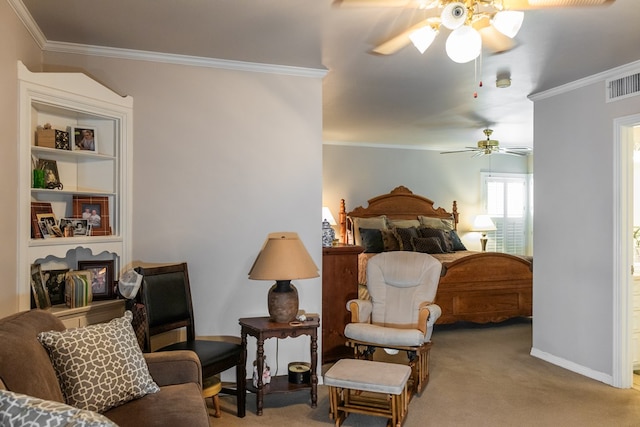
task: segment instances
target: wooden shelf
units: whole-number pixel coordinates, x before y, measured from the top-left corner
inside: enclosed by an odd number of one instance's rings
[[[283,375],[279,376],[271,377],[271,382],[263,386],[263,390],[265,394],[286,393],[296,392],[302,390],[307,390],[311,388],[311,385],[307,383],[305,384],[293,384],[288,381],[288,375]],[[246,387],[248,391],[253,393],[257,393],[257,389],[253,385],[252,379],[248,379]]]

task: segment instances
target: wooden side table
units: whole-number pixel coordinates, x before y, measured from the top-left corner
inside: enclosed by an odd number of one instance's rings
[[[256,392],[257,415],[262,415],[263,409],[263,398],[265,394],[294,392],[304,389],[311,389],[311,404],[314,409],[317,405],[317,385],[318,381],[317,372],[317,330],[319,326],[320,318],[315,318],[302,322],[297,326],[293,326],[288,323],[279,323],[271,321],[268,317],[239,318],[241,329],[241,343],[243,348],[242,365],[246,379],[247,341],[247,334],[257,338],[257,350],[256,354],[257,370],[260,375],[263,371],[264,341],[269,338],[293,338],[308,334],[311,338],[310,347],[311,367],[310,384],[295,384],[289,383],[287,375],[272,377],[270,384],[264,385],[262,381],[262,375],[257,376],[257,388],[253,387],[252,380],[247,379],[247,390]]]

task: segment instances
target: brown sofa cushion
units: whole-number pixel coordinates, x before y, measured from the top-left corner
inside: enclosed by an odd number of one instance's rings
[[[33,310],[19,313],[0,319],[0,373],[0,378],[7,388],[12,391],[51,401],[65,402],[55,373],[47,352],[36,338],[40,332],[52,330],[62,331],[66,328],[60,320],[48,312],[40,310]]]

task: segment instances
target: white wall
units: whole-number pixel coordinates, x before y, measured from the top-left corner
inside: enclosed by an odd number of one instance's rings
[[[366,207],[368,199],[387,193],[401,185],[408,187],[413,193],[426,197],[433,201],[435,206],[451,211],[453,200],[457,201],[460,218],[459,231],[463,241],[469,250],[480,250],[479,233],[467,233],[475,214],[482,213],[480,173],[484,171],[518,173],[528,173],[529,162],[527,158],[507,155],[498,155],[474,157],[467,153],[461,153],[442,155],[438,152],[424,150],[383,148],[366,146],[342,145],[324,142],[323,151],[323,205],[329,207],[336,218],[339,210],[340,199],[345,199],[347,212],[359,206]],[[461,147],[469,144],[461,141]]]
[[[248,272],[267,234],[276,231],[297,231],[317,265],[321,267],[321,79],[187,66],[66,54],[44,53],[46,71],[81,70],[119,93],[134,96],[133,260],[153,263],[188,261],[196,318],[196,333],[203,335],[239,335],[238,318],[267,315],[267,292],[272,283],[248,280]],[[321,312],[321,278],[297,281],[301,308],[314,313]],[[309,337],[280,342],[280,374],[286,371],[287,361],[309,359]],[[268,340],[264,348],[269,360],[275,369],[275,340]],[[250,339],[248,362],[255,360],[254,340]]]
[[[39,48],[7,2],[0,0],[0,95],[0,127],[3,131],[3,136],[0,140],[1,151],[0,162],[0,220],[0,234],[2,238],[0,246],[0,317],[13,313],[18,309],[17,286],[17,240],[18,172],[18,98],[17,61],[21,60],[34,71],[40,69],[41,52]]]
[[[614,173],[613,118],[640,113],[640,96],[605,104],[605,77],[589,79],[583,84],[578,83],[534,96],[535,173],[534,214],[533,354],[544,359],[610,384],[613,368],[613,273],[615,268],[613,254]]]

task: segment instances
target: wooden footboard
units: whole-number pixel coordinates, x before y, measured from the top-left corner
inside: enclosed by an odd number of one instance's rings
[[[532,315],[532,264],[528,259],[501,253],[478,253],[444,264],[435,303],[442,307],[442,314],[437,323],[444,324],[465,321],[478,323],[499,322],[515,317]]]

